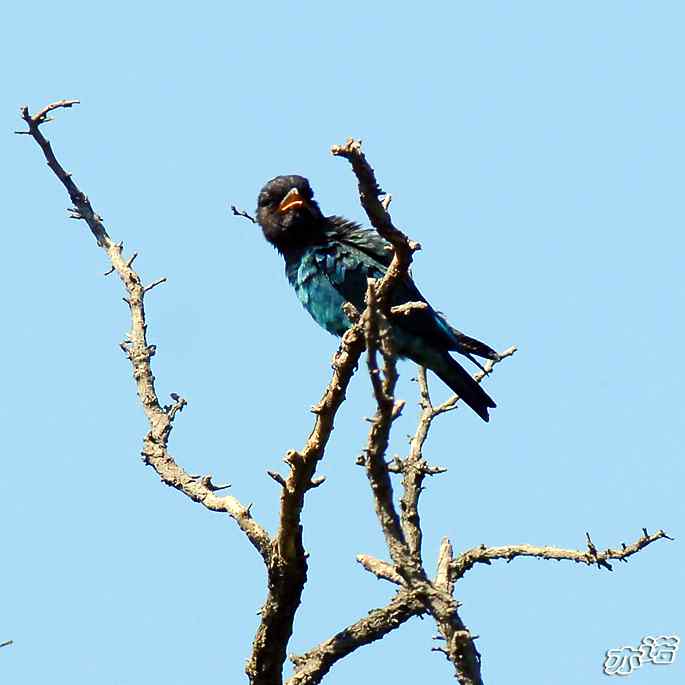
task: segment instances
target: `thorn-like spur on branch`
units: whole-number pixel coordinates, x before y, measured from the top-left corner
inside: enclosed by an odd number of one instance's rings
[[[457,580],[478,563],[489,564],[494,560],[504,559],[508,562],[518,557],[532,557],[553,560],[566,560],[591,566],[596,565],[600,568],[605,568],[610,571],[614,569],[608,560],[617,560],[627,562],[628,558],[659,539],[672,539],[662,529],[650,535],[644,530],[642,536],[632,544],[628,545],[623,544],[622,549],[609,549],[599,552],[587,533],[586,538],[588,547],[587,551],[561,549],[554,547],[542,547],[530,545],[509,545],[497,547],[488,547],[484,545],[467,551],[460,555],[452,562],[451,569],[453,582]]]
[[[156,348],[147,342],[147,329],[144,301],[145,291],[166,279],[162,279],[145,288],[142,284],[140,277],[132,267],[134,257],[124,259],[123,244],[114,242],[107,233],[101,217],[95,212],[88,198],[78,187],[56,158],[51,146],[40,131],[40,125],[45,122],[47,113],[60,108],[67,108],[77,104],[79,100],[62,100],[46,106],[32,117],[27,107],[21,107],[21,116],[30,128],[27,132],[39,145],[50,168],[65,187],[73,205],[73,215],[86,222],[100,247],[105,251],[122,282],[127,293],[125,300],[130,307],[131,330],[122,348],[130,359],[139,397],[149,424],[149,430],[144,439],[142,454],[144,462],[152,466],[164,483],[178,490],[194,501],[199,502],[209,510],[227,514],[233,518],[265,560],[271,556],[271,540],[269,535],[252,517],[248,509],[232,496],[218,497],[214,493],[218,487],[210,485],[211,479],[192,477],[179,466],[168,452],[168,443],[174,419],[187,403],[176,395],[174,406],[164,408],[159,402],[150,363]]]
[[[205,487],[214,492],[227,489],[231,487],[231,484],[227,483],[223,484],[215,484],[212,480],[213,476],[210,474],[202,476],[190,476],[195,479],[196,479]],[[251,506],[246,508],[249,512]]]
[[[375,609],[353,624],[345,628],[329,639],[302,655],[290,657],[295,666],[295,673],[286,681],[286,685],[318,685],[335,663],[360,648],[382,638],[414,616],[426,613],[424,605],[417,597],[415,593],[405,590],[401,590],[384,608]]]
[[[449,539],[445,537],[441,543],[438,558],[435,585],[443,589],[451,595],[453,591],[454,583],[451,577],[450,567],[453,562],[453,549]]]
[[[165,277],[161,277],[163,278],[158,279],[147,286],[144,287],[143,292],[146,293],[150,291],[157,286],[167,282],[167,278]]]
[[[326,477],[324,476],[317,476],[311,479],[310,486],[312,489],[320,486],[326,481]]]
[[[286,482],[282,475],[275,471],[267,470],[267,475],[272,478],[275,482],[284,487],[286,486]]]
[[[401,315],[405,316],[415,311],[427,309],[428,305],[426,302],[408,302],[401,305],[394,306],[390,308],[390,313],[393,315]]]
[[[165,410],[171,421],[175,419],[177,413],[181,412],[188,404],[186,400],[175,393],[171,393],[170,396],[173,401],[174,399],[174,404],[170,406],[165,407]]]
[[[356,558],[357,562],[367,570],[378,578],[386,580],[398,585],[405,585],[403,578],[398,574],[393,565],[368,555],[360,554]]]
[[[240,209],[233,205],[229,205],[233,215],[241,217],[249,220],[254,224],[258,223],[255,218],[245,211]]]
[[[15,642],[12,640],[8,640],[0,643],[0,648],[12,645]]]
[[[344,312],[351,322],[355,323],[359,322],[361,316],[358,310],[353,304],[349,302],[345,302],[342,307]]]

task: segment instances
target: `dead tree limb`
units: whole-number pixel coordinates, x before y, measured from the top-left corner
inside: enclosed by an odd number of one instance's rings
[[[385,462],[392,426],[405,404],[394,397],[397,373],[391,332],[387,316],[402,316],[426,304],[419,302],[390,307],[393,284],[407,276],[413,253],[421,247],[393,225],[388,209],[391,197],[383,193],[358,141],[351,139],[344,145],[332,147],[332,154],[348,159],[357,178],[360,199],[372,225],[392,245],[393,257],[384,278],[368,283],[366,309],[360,313],[348,304],[345,311],[354,323],[344,336],[333,361],[333,376],[318,404],[312,408],[315,424],[302,450],[288,450],[284,459],[289,468],[287,476],[268,471],[281,488],[279,526],[273,537],[253,519],[250,510],[234,497],[215,494],[229,486],[214,484],[210,475],[194,476],[184,472],[167,450],[175,418],[188,403],[173,392],[171,405],[160,405],[150,362],[157,349],[148,343],[144,300],[147,293],[167,280],[163,276],[145,286],[132,265],[138,253],[125,258],[122,244],[113,241],[89,200],[58,161],[40,126],[50,120],[48,113],[78,104],[78,100],[60,100],[31,115],[25,106],[20,112],[29,129],[18,133],[31,136],[40,147],[49,166],[70,195],[72,218],[84,220],[111,263],[108,273],[117,272],[125,288],[132,328],[121,346],[130,361],[137,390],[149,426],[143,442],[143,461],[154,469],[162,481],[208,509],[231,516],[261,556],[267,569],[268,591],[246,672],[253,685],[282,685],[287,647],[307,576],[307,557],[303,545],[302,514],[306,493],[322,484],[324,479],[315,473],[330,440],[336,416],[362,353],[367,348],[367,366],[376,405],[361,463],[365,466],[377,516],[386,541],[391,562],[359,554],[358,561],[366,570],[399,587],[393,599],[301,655],[290,657],[296,668],[286,685],[313,685],[320,682],[336,662],[363,646],[380,639],[413,616],[429,613],[435,620],[445,645],[435,650],[446,654],[461,685],[481,685],[480,657],[472,635],[461,620],[453,593],[455,583],[476,565],[523,556],[570,561],[612,570],[610,560],[624,561],[660,538],[670,539],[662,529],[650,535],[646,529],[635,543],[599,552],[587,533],[587,551],[525,545],[474,548],[454,557],[449,539],[442,539],[435,578],[428,577],[422,556],[422,531],[418,505],[424,477],[446,471],[427,462],[422,453],[433,419],[458,407],[458,395],[437,406],[432,405],[424,368],[418,372],[421,414],[407,457]],[[392,473],[403,475],[399,514],[393,497]],[[474,377],[479,382],[491,372],[496,362],[488,361]],[[515,346],[500,354],[497,362],[515,353]],[[232,207],[233,214],[255,221],[247,213]]]
[[[390,430],[395,414],[394,390],[397,378],[396,363],[389,326],[378,304],[374,283],[370,281],[367,293],[368,306],[365,313],[368,369],[377,403],[377,409],[369,432],[364,463],[372,490],[377,516],[385,537],[389,553],[397,571],[410,589],[416,592],[428,612],[432,615],[445,642],[441,649],[453,665],[456,677],[462,685],[481,685],[480,656],[473,637],[459,616],[457,603],[445,582],[435,583],[430,580],[423,566],[420,553],[410,546],[395,508],[390,473],[385,458]],[[382,376],[377,361],[379,351],[383,360]]]
[[[70,210],[72,217],[86,222],[98,244],[106,253],[112,266],[119,276],[126,291],[125,300],[129,307],[131,318],[131,330],[121,346],[131,363],[138,395],[149,424],[149,430],[144,438],[142,451],[143,461],[153,467],[163,482],[212,511],[228,514],[233,518],[266,562],[271,556],[271,539],[267,531],[254,520],[249,509],[236,498],[228,495],[220,497],[215,494],[217,488],[209,476],[191,476],[178,465],[168,451],[168,444],[175,416],[186,406],[186,401],[176,395],[172,405],[162,406],[159,401],[151,368],[151,360],[157,349],[148,343],[144,297],[152,287],[161,283],[162,278],[146,288],[132,266],[133,258],[125,258],[122,243],[116,243],[110,238],[101,217],[93,208],[89,199],[77,186],[70,173],[66,172],[55,156],[50,143],[41,132],[40,126],[48,120],[47,113],[62,108],[69,108],[80,102],[77,100],[61,100],[48,105],[32,116],[27,106],[22,107],[20,112],[29,129],[20,133],[29,134],[40,147],[49,167],[66,189],[73,206]]]
[[[452,576],[455,581],[459,579],[477,564],[490,564],[495,560],[505,560],[509,562],[518,557],[531,557],[550,560],[565,560],[609,570],[614,570],[608,560],[615,560],[627,562],[628,558],[659,539],[672,539],[662,529],[650,535],[644,528],[643,533],[635,542],[628,545],[623,543],[621,549],[613,549],[609,548],[601,552],[597,549],[587,533],[586,536],[588,549],[584,551],[563,549],[549,546],[536,546],[525,544],[494,547],[488,547],[484,545],[469,550],[461,554],[452,562],[450,570]]]
[[[261,621],[254,640],[252,652],[245,671],[254,685],[281,683],[283,667],[287,654],[287,645],[291,636],[293,623],[306,580],[307,568],[306,554],[303,546],[301,516],[306,493],[320,483],[315,480],[315,473],[334,427],[335,416],[345,397],[346,390],[365,344],[359,326],[355,325],[345,334],[333,362],[333,376],[320,401],[313,409],[316,416],[314,427],[302,451],[290,450],[284,458],[290,469],[287,478],[281,478],[280,522],[273,546],[273,552],[267,564],[269,590],[261,615]]]
[[[413,617],[425,613],[424,604],[417,598],[416,593],[401,590],[385,607],[372,610],[358,621],[342,630],[301,656],[291,656],[291,660],[295,665],[295,673],[286,681],[286,685],[317,685],[335,663],[360,648],[380,639]]]
[[[306,492],[311,489],[318,462],[322,459],[332,431],[335,416],[345,397],[345,393],[365,344],[362,322],[357,322],[345,334],[333,362],[334,374],[319,403],[313,408],[316,418],[314,428],[302,451],[289,450],[284,459],[291,470],[282,487],[280,509],[280,523],[275,542],[274,553],[268,564],[269,592],[261,613],[262,617],[253,645],[252,654],[245,669],[254,685],[279,683],[294,619],[306,579],[307,567],[306,556],[302,542],[301,514]],[[379,296],[386,299],[396,281],[407,273],[413,254],[420,246],[407,238],[393,226],[386,208],[378,200],[379,189],[372,169],[366,160],[357,141],[349,140],[345,146],[334,146],[332,154],[346,157],[361,175],[359,182],[360,196],[371,221],[381,235],[390,241],[394,249],[393,259],[385,275],[378,283]]]

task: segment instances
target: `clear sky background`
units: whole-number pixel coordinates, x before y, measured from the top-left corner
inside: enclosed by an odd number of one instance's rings
[[[448,535],[458,551],[480,544],[531,543],[583,548],[585,530],[601,548],[635,540],[642,529],[665,528],[677,541],[657,543],[611,573],[568,563],[520,560],[475,568],[456,588],[463,619],[478,636],[486,683],[601,683],[605,650],[638,643],[644,635],[685,634],[683,523],[683,295],[683,120],[683,3],[607,2],[374,3],[42,3],[4,8],[1,36],[0,143],[3,218],[2,459],[0,478],[0,637],[16,643],[0,651],[0,683],[124,685],[241,682],[265,589],[261,561],[230,519],[210,513],[164,485],[138,459],[145,426],[127,361],[117,346],[129,327],[121,288],[84,224],[67,220],[68,199],[30,139],[11,133],[21,126],[17,108],[69,97],[83,101],[45,128],[60,158],[104,218],[112,236],[140,254],[137,263],[145,281],[169,277],[148,299],[148,324],[160,397],[178,391],[190,400],[173,433],[172,452],[189,472],[215,473],[273,531],[279,490],[264,472],[281,468],[284,451],[304,445],[337,342],[311,322],[286,283],[281,260],[251,223],[229,215],[229,202],[253,210],[261,184],[281,172],[308,175],[324,211],[364,221],[350,167],[327,151],[350,136],[360,137],[385,189],[393,193],[394,222],[423,244],[413,271],[424,293],[455,325],[501,349],[515,343],[520,349],[486,384],[498,405],[488,426],[464,408],[437,423],[425,454],[450,472],[429,481],[422,501],[427,565],[432,568],[441,536]],[[321,470],[328,482],[309,495],[303,518],[311,571],[289,652],[302,652],[389,599],[394,589],[354,563],[359,552],[386,557],[364,473],[353,462],[363,446],[372,407],[367,377],[353,382]],[[334,667],[326,682],[452,682],[450,666],[432,648],[433,621],[418,619]],[[403,452],[416,420],[414,367],[402,362],[399,394],[410,403],[394,434],[392,452]],[[673,666],[642,666],[630,683],[683,683],[685,654]]]

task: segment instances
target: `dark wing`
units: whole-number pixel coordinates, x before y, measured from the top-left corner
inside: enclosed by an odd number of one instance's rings
[[[335,241],[331,241],[328,245],[317,246],[314,252],[316,261],[321,271],[325,273],[333,287],[338,291],[343,298],[353,304],[360,312],[364,309],[368,278],[381,278],[385,273],[386,267],[363,251],[353,246]]]
[[[327,262],[322,265],[334,285],[345,298],[361,311],[364,307],[364,298],[367,277],[379,278],[384,275],[392,258],[391,245],[374,231],[363,229],[356,224],[337,217],[330,217],[327,235],[329,242],[327,248],[319,248],[319,254],[327,253]],[[424,309],[418,309],[393,317],[393,323],[407,332],[421,337],[427,342],[445,350],[457,350],[459,345],[452,329],[445,319],[430,306],[417,288],[409,275],[394,288],[392,305],[400,305],[409,302],[423,302],[428,306]]]
[[[337,216],[326,217],[329,229],[326,233],[328,238],[357,249],[386,267],[391,263],[393,253],[391,245],[374,230],[365,229],[353,222]]]
[[[359,309],[363,309],[367,275],[378,279],[384,274],[392,259],[392,246],[374,230],[365,229],[353,222],[337,216],[327,217],[326,238],[338,247],[345,277],[337,279],[334,283],[341,293]],[[393,306],[411,302],[422,302],[428,305],[424,310],[412,310],[406,314],[393,316],[393,323],[408,332],[423,337],[426,341],[443,349],[457,351],[468,356],[472,354],[490,359],[499,359],[497,352],[480,341],[465,335],[450,325],[442,313],[435,311],[428,303],[409,276],[394,289]],[[340,266],[337,271],[333,269],[328,270],[328,274],[340,272]]]

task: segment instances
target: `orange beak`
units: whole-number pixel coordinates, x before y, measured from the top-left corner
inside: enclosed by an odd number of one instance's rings
[[[306,203],[305,199],[298,192],[297,188],[293,187],[286,195],[278,206],[277,211],[282,214],[290,210],[303,207]]]

